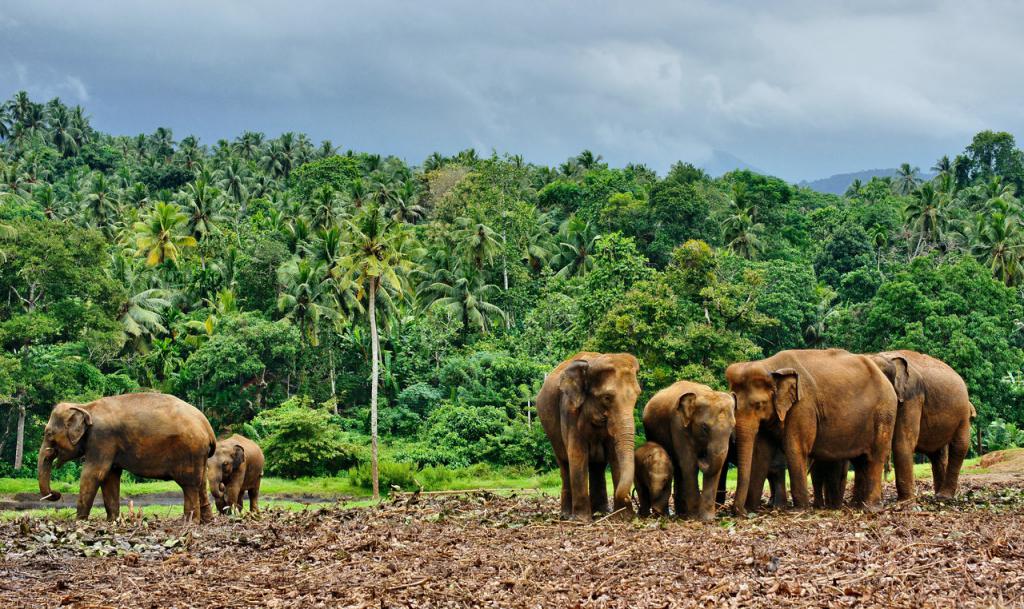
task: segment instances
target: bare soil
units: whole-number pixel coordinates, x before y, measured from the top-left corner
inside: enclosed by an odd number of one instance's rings
[[[0,511],[18,511],[60,508],[76,508],[78,495],[74,493],[64,493],[58,502],[43,501],[38,493],[18,493],[13,495],[0,496]],[[159,493],[152,493],[129,496],[122,496],[120,502],[123,510],[130,505],[135,507],[154,506],[182,505],[183,497],[181,491],[170,491]],[[352,497],[325,496],[313,494],[276,494],[260,497],[260,502],[272,504],[279,501],[291,502],[309,505],[348,500]],[[102,493],[97,493],[93,503],[94,509],[103,512]]]
[[[259,516],[219,517],[213,525],[199,526],[176,519],[127,519],[113,524],[94,519],[84,523],[27,518],[0,524],[0,607],[558,607],[829,606],[962,607],[1024,606],[1024,493],[1019,475],[1008,483],[988,476],[966,476],[958,499],[943,503],[928,498],[929,484],[918,484],[924,496],[914,505],[896,505],[892,496],[881,512],[835,511],[766,513],[738,521],[726,516],[711,525],[685,521],[604,521],[586,524],[556,522],[556,500],[527,492],[509,497],[480,492],[465,495],[403,496],[374,508],[346,509],[324,508],[295,513],[269,509]]]

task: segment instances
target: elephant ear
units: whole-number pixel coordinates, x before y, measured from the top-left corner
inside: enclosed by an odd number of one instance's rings
[[[72,445],[77,446],[82,439],[88,429],[92,424],[91,414],[84,409],[76,406],[71,406],[67,415],[66,424],[68,438]]]
[[[914,397],[917,393],[911,379],[911,370],[908,361],[903,356],[893,356],[888,358],[892,367],[892,378],[890,378],[898,398],[900,402],[904,402]]]
[[[587,376],[589,368],[589,362],[585,360],[575,360],[562,373],[559,383],[559,387],[561,394],[561,405],[569,414],[576,415],[581,408],[587,388]]]
[[[775,408],[780,420],[784,421],[787,413],[799,400],[799,376],[796,370],[792,368],[784,368],[772,372],[772,375],[775,387]]]
[[[692,422],[696,409],[697,404],[696,399],[696,394],[692,392],[687,392],[680,396],[678,400],[677,407],[683,418],[683,423],[686,427]]]
[[[232,456],[233,468],[235,471],[244,462],[245,458],[245,453],[244,448],[240,445],[236,444],[234,448]]]

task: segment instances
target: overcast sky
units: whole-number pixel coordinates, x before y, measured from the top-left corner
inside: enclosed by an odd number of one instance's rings
[[[84,105],[98,129],[130,135],[168,125],[178,139],[191,133],[208,143],[251,129],[274,135],[294,129],[347,148],[398,155],[415,164],[434,150],[449,154],[468,147],[523,154],[529,161],[552,164],[589,147],[614,165],[640,161],[662,172],[676,159],[704,163],[713,150],[724,150],[765,171],[792,180],[911,162],[927,169],[940,154],[959,152],[975,132],[989,128],[1021,133],[1024,122],[1024,2],[904,2],[898,11],[888,2],[623,2],[517,1],[227,2],[223,1],[125,2],[55,2],[33,0],[0,4],[0,97],[24,88],[37,99],[59,96],[67,103]]]

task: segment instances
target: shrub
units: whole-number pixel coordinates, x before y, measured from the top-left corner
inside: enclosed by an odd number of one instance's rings
[[[353,466],[360,461],[362,449],[338,429],[327,409],[313,407],[311,399],[305,396],[296,396],[283,403],[280,407],[263,412],[253,420],[253,427],[263,438],[260,444],[267,457],[266,469],[270,474],[291,478],[306,476],[333,475],[347,467]]]
[[[1020,429],[1014,424],[997,418],[987,425],[983,438],[984,446],[987,451],[993,451],[1024,446],[1024,429]]]
[[[380,489],[387,494],[394,485],[404,490],[414,490],[420,487],[415,480],[418,470],[415,464],[385,461],[380,461],[378,470]],[[371,463],[364,462],[349,469],[348,474],[350,483],[354,486],[366,489],[372,489]]]

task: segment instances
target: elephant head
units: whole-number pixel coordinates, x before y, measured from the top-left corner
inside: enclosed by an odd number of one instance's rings
[[[884,374],[893,386],[900,404],[905,403],[924,394],[924,384],[920,374],[916,368],[911,365],[907,358],[897,352],[882,352],[870,356],[872,360]]]
[[[230,502],[225,495],[227,485],[245,461],[246,457],[244,448],[240,444],[219,442],[213,455],[207,460],[207,475],[210,491],[214,499],[218,511],[223,512],[231,508]]]
[[[800,399],[799,373],[793,368],[768,369],[761,361],[731,364],[725,373],[736,402],[735,429],[738,474],[736,495],[734,504],[737,512],[744,513],[749,487],[752,457],[757,435],[762,425],[766,423],[784,424],[786,417],[790,410]]]
[[[85,439],[93,423],[92,414],[80,405],[68,403],[60,403],[55,406],[44,430],[44,438],[39,450],[38,463],[38,479],[40,491],[44,500],[57,501],[61,498],[61,494],[51,489],[51,479],[52,469],[81,456],[85,449]]]
[[[697,450],[697,464],[700,470],[706,474],[720,470],[724,465],[728,455],[730,441],[734,432],[735,421],[734,408],[734,398],[730,394],[714,391],[700,392],[688,392],[680,395],[677,406],[683,426],[689,428]]]

